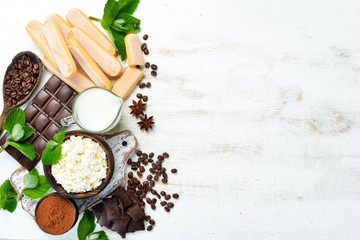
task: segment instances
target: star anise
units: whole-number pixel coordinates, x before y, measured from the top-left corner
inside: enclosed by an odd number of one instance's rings
[[[140,115],[144,115],[143,111],[144,111],[147,104],[146,103],[142,103],[142,100],[140,100],[137,102],[134,100],[132,100],[133,103],[134,104],[128,107],[132,110],[130,113],[130,114],[134,114],[136,117],[137,119]]]
[[[153,120],[153,116],[152,116],[148,118],[147,115],[146,113],[144,117],[140,116],[140,120],[142,120],[136,124],[140,125],[140,130],[146,129],[144,130],[147,131],[148,131],[149,128],[152,129],[152,125],[156,123]]]

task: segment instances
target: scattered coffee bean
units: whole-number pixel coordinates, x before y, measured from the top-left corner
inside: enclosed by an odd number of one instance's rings
[[[170,208],[166,206],[165,208],[164,208],[166,212],[170,212]]]
[[[155,185],[155,181],[153,180],[150,181],[150,186],[154,187]]]
[[[166,178],[164,178],[160,181],[165,184],[168,182]]]
[[[150,158],[148,161],[151,163],[153,163],[153,159]]]
[[[152,202],[154,205],[157,201],[157,199],[153,198],[152,201]]]
[[[136,29],[137,29],[137,27],[136,23],[133,23],[133,28]]]
[[[147,55],[149,54],[149,50],[147,48],[144,50],[144,54]]]
[[[179,194],[175,193],[174,192],[173,197],[174,199],[178,199],[179,198]]]
[[[146,102],[148,101],[148,98],[145,94],[143,97],[143,101]]]
[[[166,200],[169,200],[171,197],[168,193],[165,197]]]
[[[160,161],[164,160],[164,157],[162,155],[158,155],[158,157],[157,157]]]
[[[177,174],[177,169],[175,168],[170,170],[172,171],[171,172],[175,174],[176,172]]]
[[[142,99],[143,97],[141,93],[137,93],[136,97],[137,95],[137,98]]]
[[[169,158],[169,154],[166,152],[164,152],[163,155],[164,158]]]
[[[167,205],[167,202],[165,201],[163,201],[159,203],[161,204],[159,205],[163,206]]]
[[[142,155],[142,151],[138,150],[140,151],[137,151],[136,155],[140,157]]]
[[[146,220],[144,221],[148,221],[152,218],[151,217],[150,215],[146,215],[144,219]]]
[[[151,71],[151,75],[155,77],[156,75],[157,77],[157,72],[155,71]]]
[[[134,173],[130,172],[129,171],[128,176],[130,179],[133,178],[133,174]]]
[[[147,177],[148,182],[149,181],[152,180],[152,175],[149,174]]]
[[[144,153],[143,152],[142,156],[144,159],[148,159],[148,154]]]
[[[167,173],[163,173],[163,178],[167,179],[168,177]],[[141,169],[140,170],[141,172]]]
[[[152,202],[150,198],[146,198],[146,202],[149,204],[152,204]]]
[[[146,33],[144,36],[143,34],[143,39],[146,40],[148,39],[148,35]]]
[[[159,180],[159,176],[155,175],[157,176],[154,176],[154,180],[157,181]]]
[[[156,205],[155,204],[151,204],[151,207],[154,211],[156,209]]]
[[[138,170],[137,175],[141,178],[143,174],[141,174],[143,173],[139,171]]]
[[[144,181],[143,184],[145,187],[148,186],[149,186],[149,182],[148,181]]]
[[[154,153],[152,152],[149,154],[149,158],[153,158],[154,157]]]
[[[145,65],[146,68],[149,68],[150,67],[150,63],[148,62],[146,62]]]
[[[170,202],[169,201],[167,205],[169,208],[173,208],[174,207],[174,203]]]
[[[145,168],[142,166],[140,166],[139,170],[140,168],[140,172],[143,172],[141,173],[145,172]]]
[[[145,83],[140,83],[139,86],[141,89],[145,87]]]
[[[155,64],[151,64],[151,69],[153,70],[157,70],[157,65]]]
[[[145,51],[143,50],[147,49],[147,44],[145,43],[144,42],[141,46],[141,50]]]
[[[152,219],[150,219],[149,222],[151,225],[155,225],[155,221]]]
[[[165,197],[166,193],[165,191],[161,191],[160,193],[163,197],[164,195]]]
[[[154,228],[152,227],[154,226],[150,225],[148,226],[147,227],[147,231],[150,231]]]
[[[140,69],[142,67],[139,65],[134,66],[138,69]]]
[[[151,86],[151,83],[149,82],[148,82],[144,85],[148,88],[152,87]]]

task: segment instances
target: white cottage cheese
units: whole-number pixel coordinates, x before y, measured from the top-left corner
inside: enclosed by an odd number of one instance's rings
[[[107,165],[106,153],[99,143],[96,142],[89,138],[78,136],[72,136],[62,143],[62,150],[61,157],[58,163],[52,165],[52,173],[57,183],[62,185],[65,190],[70,193],[77,193],[90,191],[98,187],[106,176],[108,166]]]

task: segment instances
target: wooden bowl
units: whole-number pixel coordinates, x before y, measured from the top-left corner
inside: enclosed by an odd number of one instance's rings
[[[105,178],[99,187],[90,191],[82,193],[70,193],[65,190],[61,185],[57,183],[51,171],[51,165],[43,165],[45,175],[49,183],[61,196],[74,199],[79,199],[91,197],[96,195],[102,191],[107,185],[110,181],[112,177],[114,170],[114,157],[112,152],[109,146],[103,139],[96,135],[80,130],[75,131],[71,131],[67,132],[65,136],[65,140],[69,138],[73,135],[77,136],[81,136],[90,138],[101,145],[105,152],[107,157],[107,166],[108,164],[107,174]]]
[[[72,229],[76,223],[78,219],[79,213],[78,207],[77,206],[74,200],[67,198],[64,197],[73,207],[75,215],[74,221],[70,228],[68,229],[64,232],[57,234],[50,233],[41,228],[40,224],[38,223],[38,219],[36,218],[36,214],[39,206],[42,201],[46,198],[50,196],[59,196],[63,197],[58,193],[54,192],[56,193],[53,193],[46,195],[37,202],[35,209],[35,221],[39,227],[42,231],[48,234],[55,235],[60,235],[65,233]]]

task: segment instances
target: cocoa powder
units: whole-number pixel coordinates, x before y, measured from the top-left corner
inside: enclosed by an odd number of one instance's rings
[[[44,231],[51,234],[58,235],[64,233],[70,229],[73,225],[75,221],[76,217],[76,211],[74,207],[69,200],[57,195],[49,195],[42,200],[39,204],[36,211],[35,215],[36,221],[40,228]]]

